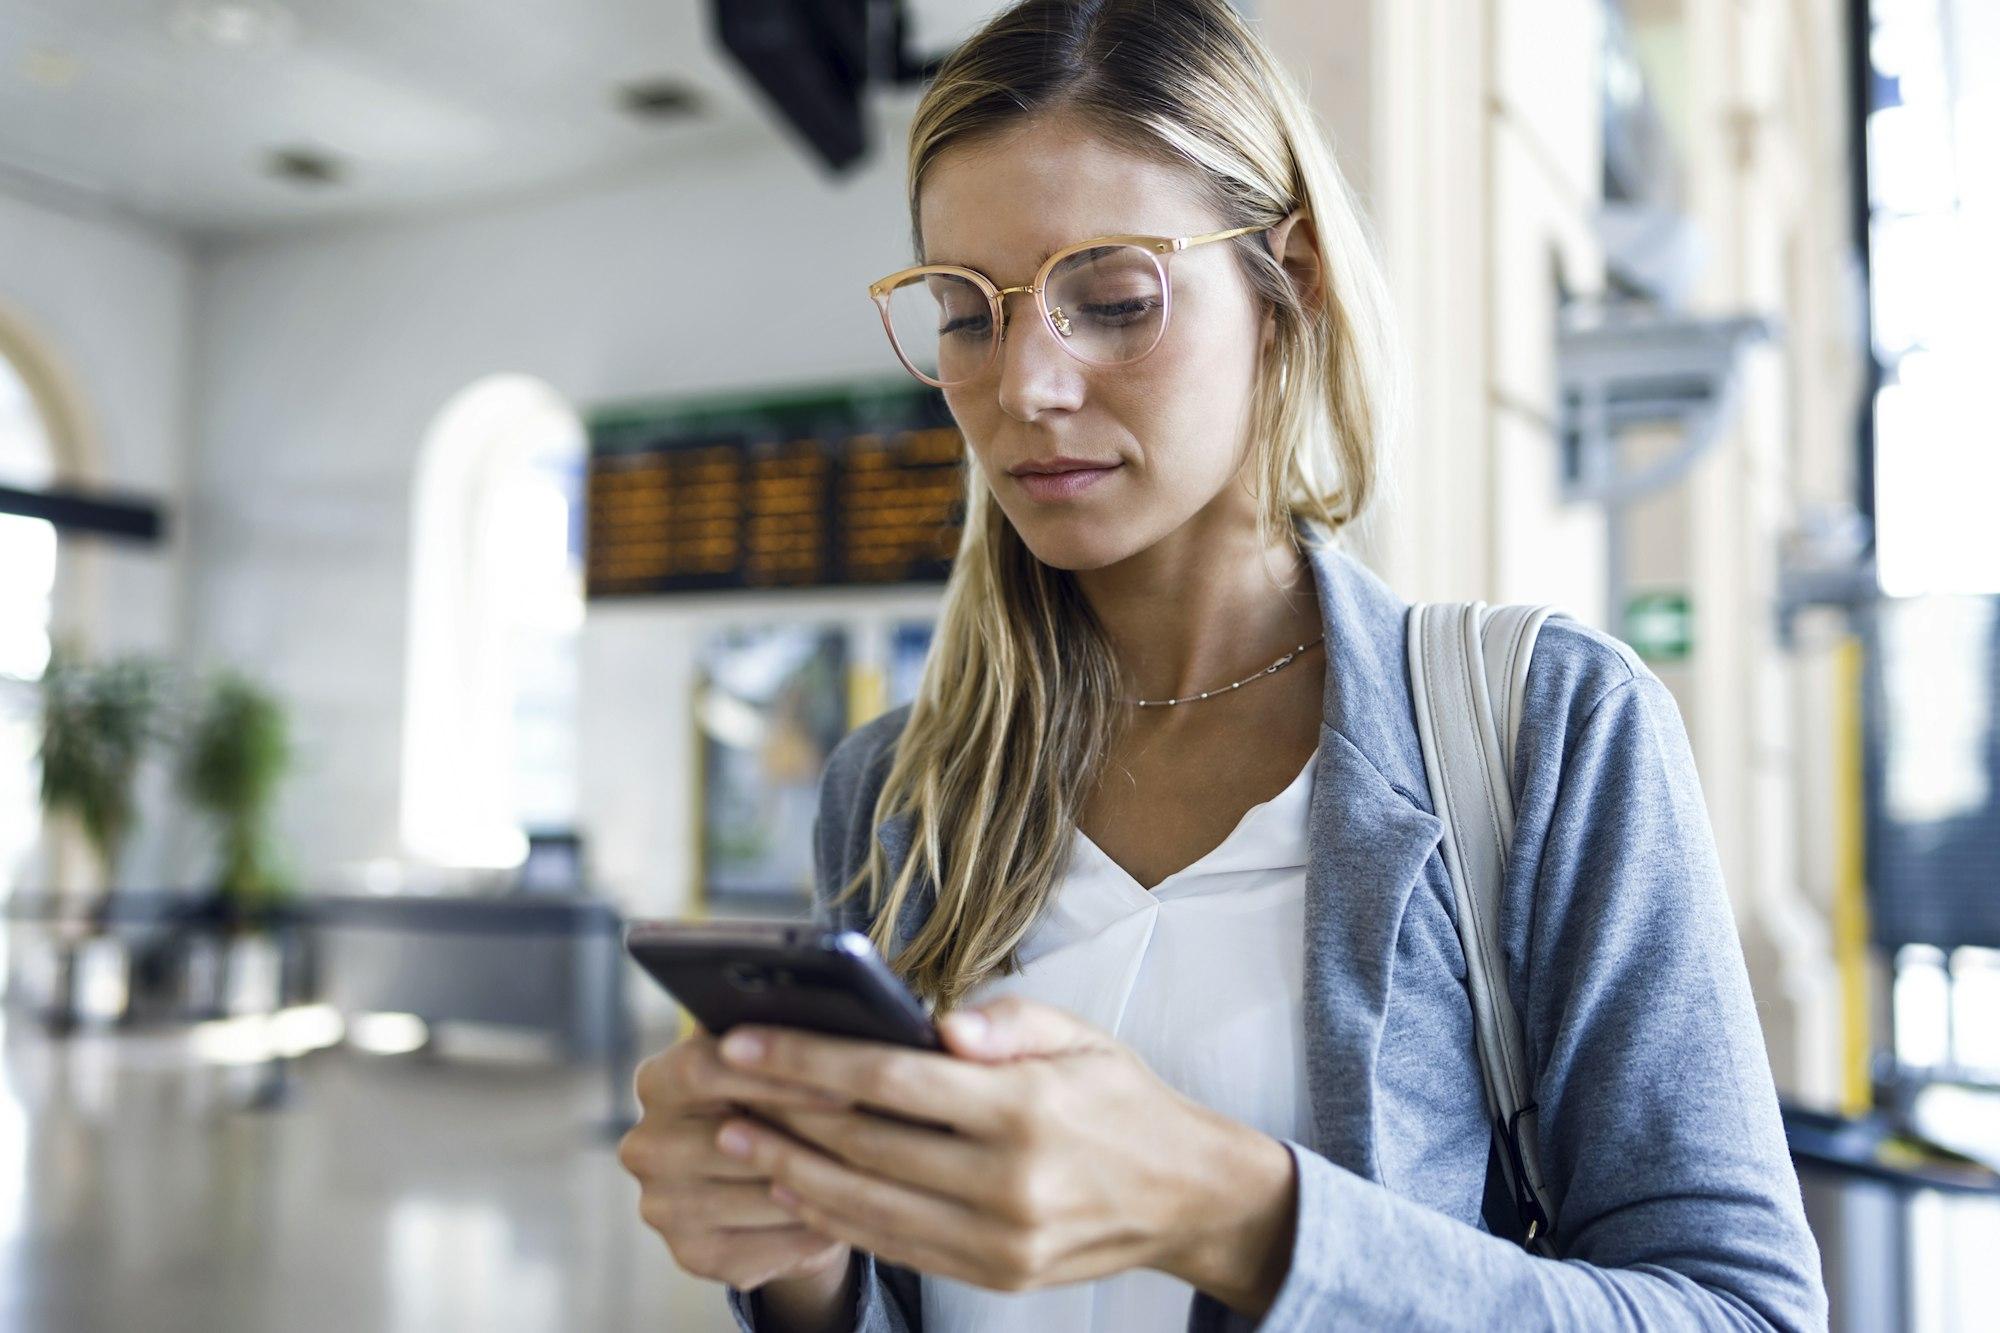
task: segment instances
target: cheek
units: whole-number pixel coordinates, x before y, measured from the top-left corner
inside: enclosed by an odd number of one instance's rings
[[[998,405],[990,390],[983,393],[977,390],[943,390],[947,407],[966,444],[967,450],[976,464],[984,468],[988,452],[987,442],[999,437],[1003,423]]]
[[[1153,484],[1177,490],[1212,491],[1234,471],[1241,432],[1225,402],[1227,395],[1215,392],[1211,385],[1192,375],[1160,385],[1133,406],[1135,417],[1128,419],[1134,437],[1139,440]]]
[[[1258,305],[1247,290],[1231,286],[1218,291],[1206,286],[1187,291],[1185,295],[1177,288],[1168,328],[1153,357],[1169,357],[1188,367],[1201,366],[1204,377],[1213,387],[1246,385],[1254,367],[1261,333]]]
[[[1176,341],[1171,334],[1139,368],[1144,371],[1121,397],[1128,422],[1149,456],[1182,468],[1194,466],[1196,473],[1226,475],[1241,447],[1255,368],[1255,345],[1248,337],[1237,338],[1232,329]]]

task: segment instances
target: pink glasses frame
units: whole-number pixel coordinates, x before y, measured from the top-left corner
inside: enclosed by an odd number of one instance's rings
[[[1119,234],[1092,238],[1062,248],[1045,259],[1029,284],[1001,288],[976,270],[961,265],[927,264],[905,268],[869,284],[867,292],[876,305],[894,353],[907,370],[922,382],[938,388],[956,387],[982,376],[991,365],[1006,334],[1004,297],[1015,292],[1032,292],[1043,323],[1064,351],[1090,366],[1120,366],[1132,364],[1155,350],[1164,336],[1171,314],[1172,288],[1163,258],[1200,245],[1273,229],[1269,224],[1177,237],[1141,234]],[[1042,298],[1048,278],[1062,261],[1082,251],[1116,244],[1129,245],[1145,250],[1159,275],[1162,300],[1161,317],[1154,341],[1144,351],[1115,362],[1093,361],[1072,350]],[[896,337],[889,308],[892,290],[916,275],[929,273],[946,274],[966,279],[985,293],[999,337],[989,340],[987,356],[978,369],[959,379],[947,382],[928,376],[909,361]]]

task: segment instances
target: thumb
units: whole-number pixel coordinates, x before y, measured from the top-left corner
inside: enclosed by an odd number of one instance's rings
[[[939,1021],[939,1030],[949,1048],[956,1054],[976,1059],[997,1060],[1036,1055],[1044,1056],[1104,1046],[1106,1036],[1072,1013],[1054,1006],[1016,996],[1006,996],[982,1006],[955,1009]]]

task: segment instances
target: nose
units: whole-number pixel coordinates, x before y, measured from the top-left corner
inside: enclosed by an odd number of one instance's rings
[[[1018,420],[1032,421],[1046,411],[1073,410],[1081,404],[1085,383],[1082,364],[1061,347],[1035,303],[1040,299],[1034,292],[1023,291],[1002,295],[1001,343],[996,353],[999,379],[997,389],[1000,407]],[[1024,298],[1019,306],[1009,308],[1006,301],[1013,296]]]

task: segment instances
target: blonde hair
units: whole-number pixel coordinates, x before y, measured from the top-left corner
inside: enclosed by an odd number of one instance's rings
[[[1314,518],[1335,534],[1361,514],[1377,482],[1377,453],[1396,390],[1384,283],[1371,240],[1326,136],[1295,84],[1226,0],[1025,0],[997,14],[947,58],[922,97],[910,134],[908,182],[915,253],[924,254],[918,207],[926,172],[944,152],[1054,113],[1074,118],[1123,150],[1185,170],[1226,227],[1275,224],[1302,208],[1316,229],[1321,258],[1319,301],[1305,303],[1260,231],[1226,242],[1276,325],[1271,355],[1260,363],[1250,422],[1263,549],[1298,535],[1291,519]],[[839,903],[868,886],[871,940],[913,989],[943,1014],[988,976],[1015,971],[1015,950],[1062,877],[1078,816],[1125,724],[1129,689],[1099,623],[1068,572],[1039,562],[1014,530],[968,456],[965,474],[966,516],[932,649],[872,816],[876,825],[913,811],[911,852],[895,877],[880,843],[833,900]],[[921,870],[936,893],[926,921],[893,956],[896,924]]]

